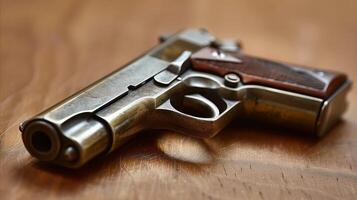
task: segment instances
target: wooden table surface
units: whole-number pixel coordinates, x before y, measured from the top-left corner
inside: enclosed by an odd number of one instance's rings
[[[77,1],[63,0],[57,1],[35,0],[1,0],[0,46],[0,199],[195,199],[354,199],[357,195],[357,98],[356,89],[352,89],[348,97],[350,106],[342,121],[325,137],[319,140],[263,126],[235,121],[213,139],[199,140],[166,131],[151,131],[145,132],[119,150],[107,157],[98,159],[79,170],[68,170],[40,163],[31,157],[23,146],[18,128],[19,123],[75,92],[127,62],[155,44],[160,33],[171,32],[187,27],[205,27],[219,37],[240,38],[244,43],[245,51],[253,55],[346,72],[353,81],[357,83],[357,1],[353,0],[309,0],[289,1],[269,0],[251,1],[247,0],[229,1],[182,0],[178,1],[157,0],[153,1]]]

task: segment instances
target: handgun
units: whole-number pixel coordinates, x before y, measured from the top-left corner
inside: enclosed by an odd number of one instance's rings
[[[221,40],[216,38],[205,29],[195,28],[183,30],[160,38],[159,44],[127,64],[43,112],[24,122],[20,126],[23,143],[30,154],[39,160],[56,164],[69,168],[78,168],[96,157],[106,155],[121,146],[140,132],[149,129],[157,129],[170,130],[190,136],[200,138],[213,137],[235,118],[266,123],[299,133],[320,137],[329,131],[340,118],[347,106],[346,97],[351,83],[345,74],[251,56],[242,52],[240,43],[232,40]]]

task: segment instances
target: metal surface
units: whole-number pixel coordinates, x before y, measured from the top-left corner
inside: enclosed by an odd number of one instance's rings
[[[158,83],[162,85],[168,85],[172,82],[184,71],[189,67],[190,62],[189,60],[192,53],[189,51],[184,51],[178,58],[171,62],[167,68],[161,72],[159,74],[155,75],[154,80]]]
[[[240,41],[239,40],[231,39],[226,39],[222,40],[216,40],[210,45],[213,47],[218,48],[225,51],[240,51],[242,49],[242,45]]]
[[[348,81],[328,99],[324,102],[322,106],[321,111],[316,127],[316,133],[318,136],[322,136],[328,132],[332,127],[334,125],[340,120],[341,115],[344,113],[347,108],[348,103],[347,103],[346,99],[347,93],[351,87],[352,83]]]
[[[167,38],[162,43],[127,65],[120,70],[116,71],[69,98],[29,120],[20,126],[24,143],[30,153],[41,160],[49,161],[70,168],[78,168],[96,156],[107,153],[119,147],[137,133],[146,129],[169,129],[196,137],[212,137],[222,129],[235,117],[264,121],[281,126],[285,126],[309,133],[322,133],[329,129],[331,125],[342,113],[344,109],[338,109],[340,102],[344,102],[346,87],[342,88],[327,101],[317,98],[267,87],[255,85],[243,85],[236,74],[223,77],[192,70],[189,66],[188,57],[194,52],[213,43],[214,37],[204,30],[196,29],[181,32]],[[224,55],[211,55],[217,59],[228,59],[239,62],[236,58],[231,58]]]
[[[230,74],[226,74],[224,78],[225,80],[225,85],[229,87],[237,87],[239,82],[240,82],[240,79],[238,75],[233,73],[228,73]]]
[[[64,152],[64,156],[66,161],[71,162],[73,162],[77,160],[79,156],[78,154],[78,150],[75,148],[71,146],[70,146],[66,148]]]

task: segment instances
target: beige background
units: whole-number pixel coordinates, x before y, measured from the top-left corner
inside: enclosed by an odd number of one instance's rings
[[[155,44],[160,33],[176,31],[186,27],[205,27],[219,37],[240,38],[244,43],[245,51],[253,55],[346,72],[353,81],[357,82],[357,0],[306,0],[292,1],[270,0],[209,1],[201,0],[192,1],[188,0],[174,1],[165,0],[145,1],[134,0],[126,1],[91,1],[1,0],[0,45],[0,192],[2,199],[64,199],[81,198],[86,199],[240,199],[352,199],[357,196],[357,105],[355,101],[357,94],[354,88],[349,95],[350,107],[343,120],[324,139],[316,140],[288,132],[235,121],[215,138],[202,141],[169,132],[146,132],[110,156],[91,163],[81,170],[73,171],[41,164],[32,159],[23,147],[18,128],[20,122],[46,108],[117,68]]]

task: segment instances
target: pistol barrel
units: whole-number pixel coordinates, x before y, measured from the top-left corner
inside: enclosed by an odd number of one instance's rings
[[[111,145],[111,137],[104,125],[99,120],[88,118],[90,119],[78,119],[71,123],[71,125],[66,125],[60,129],[54,126],[48,121],[41,119],[31,121],[24,127],[22,137],[25,145],[31,155],[41,160],[53,162],[73,168],[78,167],[82,165],[94,157],[106,151]]]

